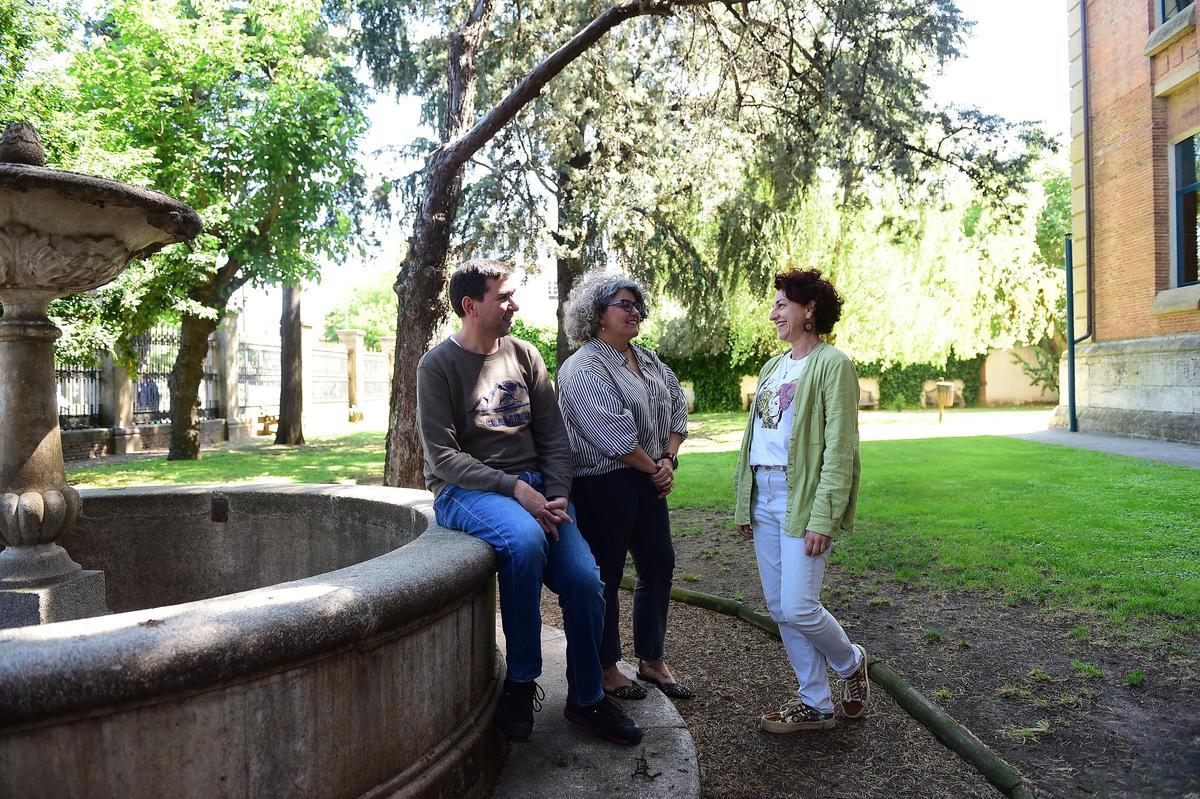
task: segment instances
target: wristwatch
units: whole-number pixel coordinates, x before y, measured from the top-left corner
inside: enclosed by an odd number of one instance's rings
[[[679,466],[679,461],[677,455],[674,453],[664,451],[663,456],[671,461],[673,470],[678,470]]]

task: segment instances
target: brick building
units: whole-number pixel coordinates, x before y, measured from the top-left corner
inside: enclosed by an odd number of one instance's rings
[[[1078,348],[1076,398],[1080,431],[1200,442],[1200,281],[1197,274],[1198,202],[1200,195],[1200,61],[1194,0],[1067,0],[1072,115],[1073,265],[1076,336],[1092,333]],[[1067,424],[1065,391],[1055,422]]]

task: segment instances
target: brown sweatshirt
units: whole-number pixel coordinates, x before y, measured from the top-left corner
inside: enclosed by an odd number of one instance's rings
[[[568,439],[554,391],[541,355],[530,343],[511,337],[503,337],[496,353],[485,356],[467,351],[449,338],[422,356],[417,369],[417,410],[419,434],[424,452],[424,472],[427,488],[436,495],[449,483],[463,488],[513,495],[519,471],[541,471],[545,482],[544,495],[548,498],[567,497],[570,489],[571,459]]]

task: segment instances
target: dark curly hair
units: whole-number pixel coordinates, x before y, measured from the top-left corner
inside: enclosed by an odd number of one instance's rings
[[[830,333],[834,325],[840,318],[844,301],[829,280],[823,278],[820,269],[793,270],[775,275],[774,286],[777,290],[782,290],[789,300],[803,305],[815,300],[813,319],[815,333],[822,335]]]

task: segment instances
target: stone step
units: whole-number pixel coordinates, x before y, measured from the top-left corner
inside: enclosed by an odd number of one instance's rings
[[[647,685],[649,696],[643,701],[621,701],[622,708],[644,729],[644,740],[637,746],[623,746],[606,741],[586,727],[570,723],[562,715],[567,693],[565,670],[566,635],[558,628],[543,626],[543,673],[538,682],[546,692],[541,711],[535,714],[535,728],[529,744],[512,744],[492,799],[542,799],[555,796],[582,799],[619,796],[623,799],[697,799],[700,795],[699,773],[694,741],[673,703],[654,687]],[[503,653],[504,638],[497,619],[497,644]],[[635,670],[624,662],[619,666],[632,679]]]

